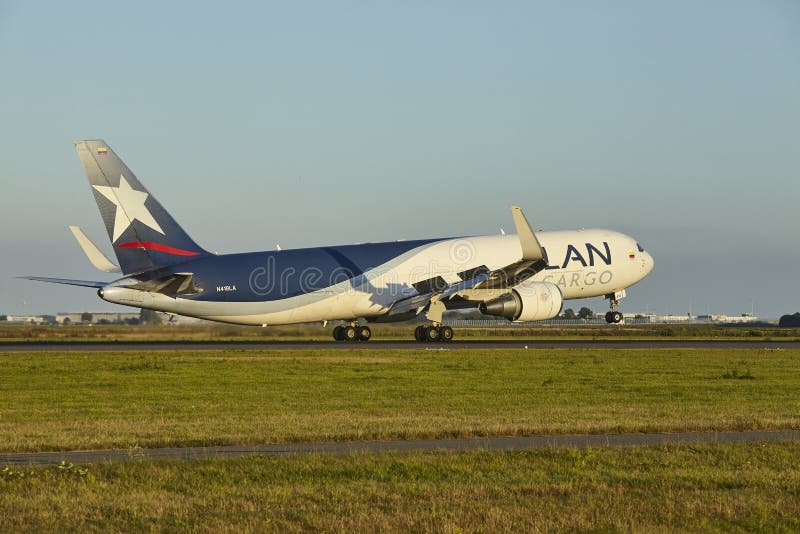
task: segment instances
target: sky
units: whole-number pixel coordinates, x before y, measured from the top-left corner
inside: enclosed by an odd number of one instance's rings
[[[220,253],[414,238],[490,234],[513,228],[508,206],[521,205],[535,229],[612,228],[636,237],[656,259],[652,275],[628,290],[623,311],[666,314],[751,312],[768,318],[800,310],[798,263],[800,252],[800,3],[793,1],[737,1],[482,2],[460,1],[356,2],[179,2],[73,3],[0,0],[0,314],[123,309],[99,300],[92,289],[58,286],[15,279],[25,274],[101,280],[66,228],[78,224],[108,252],[110,246],[72,142],[78,139],[103,137],[201,246]],[[602,312],[607,305],[599,298],[577,303]]]

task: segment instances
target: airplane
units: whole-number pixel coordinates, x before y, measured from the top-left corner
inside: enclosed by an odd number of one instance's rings
[[[267,326],[309,322],[338,323],[332,332],[336,341],[367,341],[373,336],[367,323],[408,321],[421,316],[426,320],[414,329],[414,338],[419,342],[452,341],[454,329],[443,323],[443,312],[455,309],[477,309],[483,314],[518,322],[546,320],[558,316],[565,300],[602,296],[611,303],[605,321],[619,324],[624,316],[617,309],[628,288],[645,278],[655,266],[652,256],[633,238],[619,232],[600,229],[534,232],[519,206],[511,209],[517,234],[426,239],[268,251],[218,255],[202,248],[189,236],[103,140],[79,140],[75,144],[119,264],[109,260],[78,226],[69,228],[92,264],[101,271],[123,275],[112,282],[25,276],[26,279],[95,288],[101,299],[113,303],[232,324]]]

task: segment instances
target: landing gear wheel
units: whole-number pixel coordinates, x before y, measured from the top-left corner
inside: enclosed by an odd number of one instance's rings
[[[424,328],[424,340],[428,342],[435,342],[439,340],[439,329],[434,326],[428,326]]]
[[[424,334],[425,327],[421,325],[415,328],[414,332],[414,336],[416,341],[421,342],[425,341],[425,332]]]
[[[359,338],[355,327],[351,326],[343,326],[340,334],[343,341],[352,342],[350,341],[355,341]]]
[[[342,333],[343,326],[339,325],[341,326],[336,326],[333,330],[333,337],[335,341],[341,341],[343,340]]]
[[[609,300],[610,310],[605,315],[606,322],[610,324],[620,324],[623,320],[623,314],[615,309],[620,306],[620,300],[626,296],[625,289],[604,295],[605,299]]]
[[[454,334],[452,328],[448,326],[442,326],[439,330],[440,341],[444,342],[448,342],[452,340]]]
[[[361,326],[357,328],[357,337],[359,341],[369,341],[371,337],[371,329],[366,326]]]

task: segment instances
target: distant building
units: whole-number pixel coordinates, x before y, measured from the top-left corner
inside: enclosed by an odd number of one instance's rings
[[[38,316],[16,315],[0,315],[0,324],[11,325],[34,325],[45,324],[46,320],[46,317],[53,317],[51,316]]]
[[[731,324],[735,323],[739,324],[744,323],[753,323],[762,321],[758,317],[748,314],[744,314],[737,316],[730,316],[722,314],[712,314],[708,315],[701,315],[697,317],[697,322],[705,322],[718,323]]]
[[[695,317],[690,315],[659,315],[654,317],[653,322],[660,323],[682,323],[693,322],[695,319]]]
[[[648,324],[657,322],[657,316],[653,314],[631,313],[623,313],[623,319],[626,324]]]
[[[81,324],[120,324],[130,322],[134,320],[138,322],[139,318],[139,312],[84,312],[80,313],[60,313],[55,316],[55,323],[60,325]]]

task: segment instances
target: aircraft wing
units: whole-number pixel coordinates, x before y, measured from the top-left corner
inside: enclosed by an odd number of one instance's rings
[[[520,207],[512,205],[512,214],[522,250],[522,257],[519,261],[491,272],[486,280],[473,287],[476,289],[495,289],[513,287],[547,267],[547,257],[537,238]]]
[[[411,312],[417,313],[427,306],[430,302],[434,295],[434,293],[426,293],[405,298],[394,303],[389,310],[388,316],[402,315]]]
[[[489,274],[485,273],[473,278],[449,286],[440,291],[421,294],[412,296],[401,300],[394,303],[390,309],[388,315],[390,316],[412,312],[418,312],[427,306],[431,301],[436,300],[444,301],[456,294],[467,289],[475,288],[480,284],[488,280]]]
[[[517,262],[489,272],[478,273],[473,278],[456,283],[437,290],[405,298],[394,303],[388,312],[390,316],[420,311],[435,301],[446,301],[460,292],[470,289],[500,289],[512,287],[518,284],[542,270],[547,266],[547,257],[537,238],[520,207],[512,205],[512,214],[519,238],[522,251],[522,258]]]

